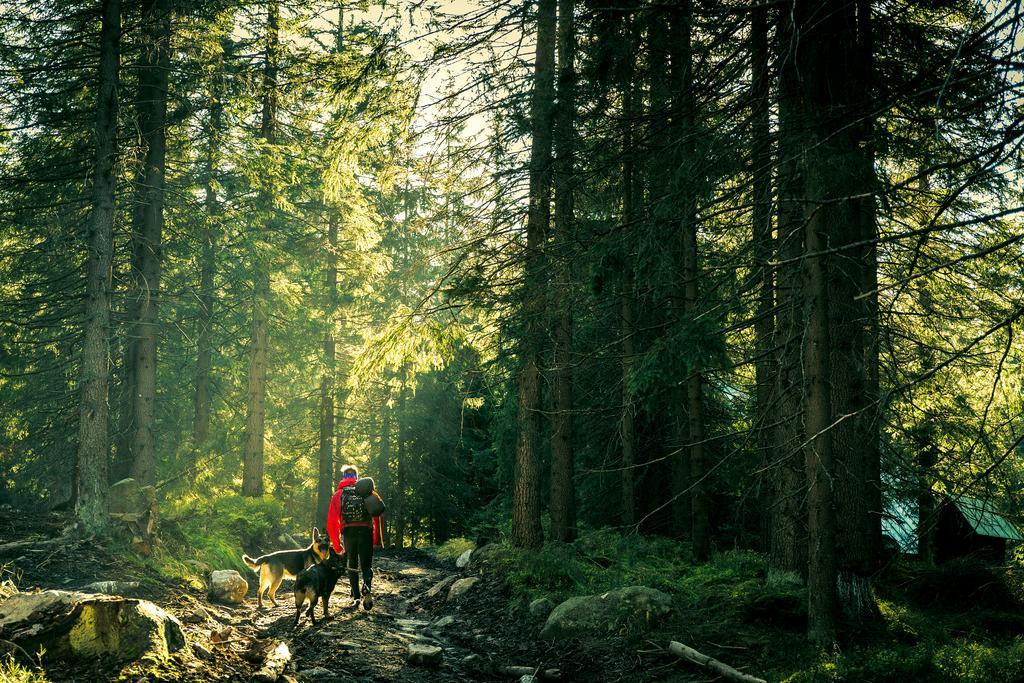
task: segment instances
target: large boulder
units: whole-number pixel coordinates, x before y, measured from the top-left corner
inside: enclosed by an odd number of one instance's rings
[[[130,661],[143,657],[159,661],[185,646],[185,639],[180,623],[171,615],[149,601],[97,594],[52,590],[36,593],[16,593],[0,605],[0,635],[32,653],[43,647],[47,656],[62,657],[72,656]]]
[[[243,604],[248,588],[248,583],[236,570],[218,570],[211,573],[208,596],[211,601],[233,604]]]
[[[549,615],[540,635],[546,638],[569,638],[583,636],[600,636],[618,633],[625,629],[638,629],[647,628],[671,613],[671,598],[663,592],[643,586],[632,586],[597,595],[579,596],[571,598],[558,605]]]

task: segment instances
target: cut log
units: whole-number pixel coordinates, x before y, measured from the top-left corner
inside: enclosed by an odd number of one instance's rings
[[[288,664],[291,659],[291,654],[287,643],[281,641],[274,648],[270,650],[261,668],[255,673],[251,679],[251,683],[274,683],[283,673]]]
[[[764,679],[759,678],[744,673],[696,650],[676,641],[671,641],[668,648],[670,653],[712,671],[727,680],[737,683],[767,683]]]

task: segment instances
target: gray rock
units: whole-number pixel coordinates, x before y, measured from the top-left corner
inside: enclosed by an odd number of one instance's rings
[[[455,582],[458,577],[453,575],[450,575],[433,586],[415,600],[426,598],[434,598]]]
[[[443,648],[419,642],[413,642],[408,644],[408,662],[413,665],[420,666],[439,666],[443,660]]]
[[[461,598],[479,581],[479,577],[468,577],[457,580],[453,583],[449,591],[447,599],[449,601],[455,601]]]
[[[207,660],[211,660],[214,656],[212,651],[201,643],[196,642],[192,644],[192,650],[199,659]]]
[[[166,660],[170,654],[184,648],[186,643],[180,622],[152,602],[115,596],[51,590],[38,593],[16,593],[0,605],[0,627],[5,639],[16,643],[31,641],[32,647],[43,646],[48,656],[65,658],[75,656],[90,659],[116,659],[126,661],[145,657],[159,661]]]
[[[473,553],[473,549],[469,549],[460,554],[456,561],[456,567],[460,569],[467,567],[470,563]]]
[[[492,563],[502,555],[502,546],[497,543],[490,543],[474,550],[471,557],[472,563],[487,564]]]
[[[530,614],[534,617],[540,619],[545,619],[548,617],[555,607],[554,603],[548,598],[544,597],[533,600],[529,605],[528,609]]]
[[[89,584],[79,589],[80,592],[89,593],[100,593],[112,595],[131,595],[137,592],[140,587],[139,581],[98,581]]]
[[[334,680],[340,677],[338,674],[328,669],[321,667],[313,667],[315,668],[305,669],[299,672],[299,679],[302,681],[321,681]]]
[[[475,653],[464,656],[461,661],[462,665],[470,669],[479,671],[485,669],[485,660],[481,655]]]
[[[546,638],[565,638],[585,635],[598,636],[619,632],[625,627],[646,628],[668,615],[672,609],[670,596],[660,591],[642,586],[632,586],[601,594],[570,598],[556,607],[549,615],[540,635]]]
[[[211,573],[209,594],[209,600],[234,604],[243,604],[248,588],[248,584],[242,576],[235,570],[218,570]]]
[[[199,607],[183,614],[179,618],[183,623],[192,624],[200,624],[205,623],[208,617],[208,613],[200,607]]]
[[[448,627],[455,623],[455,619],[452,615],[447,615],[439,619],[432,624],[433,628],[439,629],[443,629]]]

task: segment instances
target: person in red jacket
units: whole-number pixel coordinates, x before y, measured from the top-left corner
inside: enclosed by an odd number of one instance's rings
[[[356,466],[348,465],[342,471],[342,478],[330,503],[326,523],[327,531],[336,552],[340,553],[343,547],[347,558],[347,568],[351,588],[352,606],[356,607],[361,603],[365,610],[371,609],[373,604],[371,589],[373,573],[372,568],[373,549],[381,546],[381,516],[370,517],[362,498],[355,493],[355,486],[358,479]],[[359,584],[360,570],[362,574],[362,590]]]

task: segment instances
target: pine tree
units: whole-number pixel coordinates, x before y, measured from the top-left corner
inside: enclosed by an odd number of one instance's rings
[[[79,377],[80,390],[78,456],[76,464],[77,496],[75,502],[76,516],[86,531],[101,532],[107,526],[107,462],[110,447],[108,425],[108,352],[109,346],[111,273],[115,192],[116,128],[117,123],[121,14],[120,0],[104,0],[102,7],[102,27],[100,37],[99,87],[96,105],[96,148],[91,220],[88,237],[87,280],[83,346]]]

